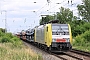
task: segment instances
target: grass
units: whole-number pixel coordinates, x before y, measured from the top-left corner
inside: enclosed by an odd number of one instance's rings
[[[42,57],[39,55],[35,53],[29,48],[23,45],[20,47],[16,47],[12,45],[14,44],[10,43],[0,43],[0,60],[42,60]]]
[[[23,45],[21,40],[16,37],[12,37],[12,35],[10,39],[10,35],[7,39],[6,37],[9,35],[0,37],[0,60],[43,60],[41,56],[33,52],[30,48],[25,46],[26,45]],[[81,37],[77,37],[79,38],[77,40],[73,40],[74,44],[72,44],[75,49],[81,50],[85,51],[90,52],[90,42],[84,43],[87,41],[83,41],[83,38],[81,41]]]
[[[26,45],[23,45],[22,41],[18,38],[16,38],[18,37],[11,34],[13,33],[5,33],[1,31],[0,32],[0,60],[43,60],[41,56],[33,52],[30,48],[25,46]]]
[[[77,42],[77,43],[73,41],[73,44],[72,45],[74,49],[80,50],[88,52],[90,52],[90,42],[85,43],[81,43]]]
[[[88,47],[79,46],[74,46],[73,48],[78,50],[87,51],[85,52],[90,52],[90,46]]]
[[[73,43],[74,44],[72,44],[75,49],[81,50],[85,51],[90,52],[90,30],[89,30],[85,32],[80,35],[79,35],[75,37],[74,36]]]

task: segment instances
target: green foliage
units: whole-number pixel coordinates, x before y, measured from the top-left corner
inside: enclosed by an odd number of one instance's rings
[[[86,30],[90,30],[90,23],[85,23],[83,26],[85,29]]]
[[[69,8],[65,8],[61,7],[60,10],[61,11],[57,13],[57,19],[59,19],[59,23],[67,23],[72,21],[73,16],[73,12],[72,11],[71,12]]]
[[[72,44],[74,45],[81,46],[85,45],[85,40],[86,39],[82,38],[82,36],[78,35],[75,39],[74,43]]]
[[[4,33],[5,33],[5,29],[1,28],[0,27],[0,31]]]
[[[14,37],[10,40],[14,41],[18,41],[16,42],[20,41],[20,39],[16,37]]]
[[[0,37],[4,36],[4,34],[0,29]]]
[[[80,35],[88,42],[90,42],[90,30],[88,32],[87,30],[84,34]]]
[[[36,54],[37,53],[33,53],[35,52],[33,51],[29,48],[25,47],[27,46],[21,45],[24,47],[19,48],[13,47],[13,50],[12,48],[13,44],[11,43],[0,43],[0,60],[42,60],[42,57],[41,56]]]
[[[13,46],[18,47],[22,44],[21,40],[17,37],[13,35],[11,34],[13,33],[5,33],[0,30],[0,43],[8,43],[9,42],[13,44]]]
[[[6,36],[3,36],[0,41],[1,43],[8,42],[12,42],[9,40],[11,39]]]
[[[53,15],[55,16],[47,15],[46,17],[42,17],[41,21],[40,19],[40,24],[46,23],[50,21],[51,20],[58,19],[59,21],[59,23],[67,23],[72,21],[73,16],[73,12],[69,10],[71,9],[67,8],[67,9],[62,7],[60,8],[60,12],[56,12],[58,13]],[[74,15],[74,17],[75,17],[75,16]]]
[[[75,41],[74,41],[73,45],[78,46],[86,46],[86,47],[90,46],[90,30],[88,31],[87,31],[84,33],[75,37]]]
[[[81,20],[72,20],[74,21],[70,22],[69,23],[71,27],[72,35],[74,37],[81,33],[80,31],[80,27],[79,26],[84,24],[85,22]]]
[[[16,37],[12,37],[14,38],[10,39],[14,46],[19,47],[22,45],[22,41],[18,38]]]
[[[10,38],[16,37],[11,34],[13,33],[6,33],[5,35]]]
[[[47,17],[42,17],[42,19],[40,21],[40,25],[46,23],[50,22],[49,21],[54,19],[54,17],[50,15],[45,16]]]
[[[90,24],[90,23],[86,22],[82,20],[77,20],[73,21],[70,23],[72,32],[73,37],[77,37],[76,36],[81,34],[88,30],[90,30],[90,26],[89,28]]]
[[[90,0],[83,0],[83,5],[79,5],[77,6],[79,13],[85,21],[86,21],[90,22]]]

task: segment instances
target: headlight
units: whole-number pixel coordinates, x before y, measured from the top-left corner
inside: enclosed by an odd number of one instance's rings
[[[56,42],[56,39],[52,39],[53,42]]]
[[[65,39],[67,40],[65,41],[70,42],[70,39],[68,38]]]

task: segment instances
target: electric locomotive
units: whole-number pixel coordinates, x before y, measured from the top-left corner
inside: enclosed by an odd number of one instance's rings
[[[71,29],[69,24],[61,24],[53,23],[49,23],[47,24],[41,25],[36,28],[35,27],[34,34],[34,42],[36,42],[40,45],[43,45],[45,49],[47,49],[51,51],[68,51],[72,49],[71,42],[72,42],[72,38]]]

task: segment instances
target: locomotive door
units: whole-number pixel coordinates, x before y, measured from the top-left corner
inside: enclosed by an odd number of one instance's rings
[[[45,44],[48,45],[48,27],[46,25],[45,30]]]
[[[52,38],[51,25],[49,23],[45,28],[45,41],[47,46],[50,47],[52,41],[51,37]]]
[[[48,25],[46,28],[46,37],[47,45],[49,48],[49,44],[50,40],[49,41],[49,36]]]

